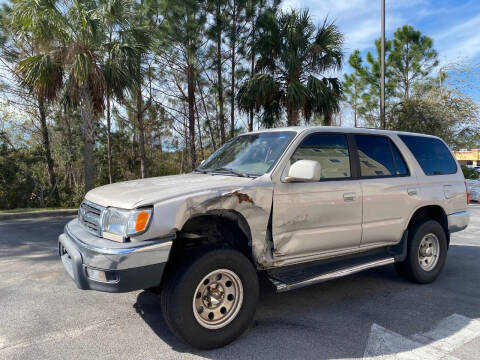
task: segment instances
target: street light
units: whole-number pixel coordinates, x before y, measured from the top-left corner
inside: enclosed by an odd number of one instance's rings
[[[386,125],[385,120],[385,0],[381,0],[381,63],[380,86],[380,113],[381,129],[385,129]]]

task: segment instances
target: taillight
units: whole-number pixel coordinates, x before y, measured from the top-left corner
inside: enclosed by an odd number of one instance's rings
[[[468,190],[467,182],[465,180],[464,184],[465,183],[466,192],[467,204],[467,206],[470,202],[470,194]]]

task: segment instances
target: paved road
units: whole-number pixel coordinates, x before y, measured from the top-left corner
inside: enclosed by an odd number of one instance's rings
[[[142,291],[125,294],[108,294],[78,290],[65,273],[56,253],[56,238],[69,218],[43,219],[0,222],[0,359],[188,359],[195,358],[218,359],[294,359],[392,358],[431,359],[445,358],[456,359],[480,359],[480,301],[480,205],[472,205],[470,209],[474,216],[470,227],[453,238],[445,269],[439,279],[432,285],[413,285],[397,277],[392,265],[329,282],[277,295],[267,282],[262,285],[261,300],[253,326],[239,339],[228,347],[212,351],[197,351],[181,343],[167,331],[161,316],[156,295]]]

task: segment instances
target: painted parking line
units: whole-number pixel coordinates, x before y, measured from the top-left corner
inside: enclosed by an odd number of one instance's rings
[[[406,337],[392,331],[374,323],[372,325],[370,334],[364,354],[364,359],[375,360],[415,360],[419,359],[426,360],[435,360],[439,359],[458,360],[452,353],[458,348],[475,339],[480,337],[480,321],[468,318],[459,314],[454,314],[438,322],[436,327],[424,333],[414,335],[410,337]]]

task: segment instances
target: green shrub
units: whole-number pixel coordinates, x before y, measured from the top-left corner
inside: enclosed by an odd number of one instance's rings
[[[477,171],[475,169],[469,168],[465,166],[462,166],[462,169],[465,179],[479,179],[479,175]]]

